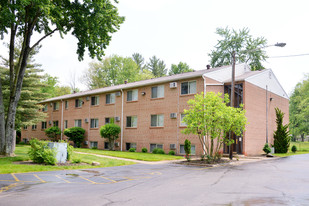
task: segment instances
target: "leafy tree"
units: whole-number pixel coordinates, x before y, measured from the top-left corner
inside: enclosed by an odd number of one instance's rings
[[[68,138],[69,136],[69,140],[74,142],[74,145],[79,148],[80,148],[82,143],[84,139],[85,129],[84,129],[80,127],[73,127],[71,128],[65,129],[64,132],[64,136],[65,134]]]
[[[20,127],[24,125],[28,125],[27,126],[36,124],[46,118],[46,114],[39,110],[43,107],[37,103],[43,100],[48,96],[40,92],[40,87],[43,86],[41,82],[42,76],[40,73],[44,70],[40,68],[40,64],[35,63],[34,58],[35,54],[37,54],[39,50],[39,46],[29,54],[27,68],[25,72],[23,84],[18,105],[16,109],[15,126],[15,130],[20,130]],[[7,109],[9,105],[10,88],[9,83],[10,76],[10,72],[8,68],[9,64],[9,60],[2,56],[2,63],[5,67],[0,67],[0,76],[2,83],[3,100],[4,108]],[[15,56],[14,60],[16,66],[17,63],[17,58],[21,51],[21,41],[19,38],[16,43],[15,50]]]
[[[275,108],[276,115],[276,119],[277,129],[274,133],[274,143],[275,153],[287,153],[290,145],[290,140],[288,128],[289,126],[288,124],[284,125],[283,124],[284,113],[278,108]]]
[[[59,82],[58,77],[54,77],[48,74],[45,74],[41,80],[42,86],[40,89],[42,94],[47,95],[48,98],[57,97],[55,96],[60,96],[72,93],[73,92],[69,86],[59,86]]]
[[[62,134],[61,133],[61,129],[60,131],[59,127],[55,126],[51,127],[50,127],[45,130],[45,133],[47,137],[51,139],[51,141],[57,141],[58,139],[58,135]]]
[[[258,70],[265,69],[261,63],[266,60],[267,56],[265,51],[261,49],[267,45],[267,41],[264,37],[260,37],[254,38],[249,34],[250,30],[248,28],[244,28],[238,31],[233,29],[231,30],[228,27],[224,28],[216,28],[216,34],[223,38],[219,40],[214,50],[212,50],[210,54],[208,54],[211,59],[210,63],[212,67],[218,67],[226,65],[232,65],[232,54],[235,50],[236,54],[236,63],[249,63],[251,70]]]
[[[221,98],[221,93],[216,94],[213,92],[208,92],[204,97],[203,93],[195,95],[195,99],[190,99],[188,102],[190,109],[184,111],[185,116],[183,120],[187,125],[187,128],[182,131],[183,133],[188,134],[193,134],[197,135],[202,145],[203,150],[205,155],[215,160],[216,156],[215,155],[223,146],[223,144],[229,145],[233,143],[232,141],[229,141],[228,136],[229,131],[233,132],[237,135],[242,135],[243,132],[247,123],[247,120],[245,116],[245,110],[243,110],[242,106],[239,108],[235,108],[227,106],[229,99],[228,94],[225,94],[224,98],[225,99]]]
[[[83,80],[86,84],[89,89],[93,89],[122,84],[126,81],[131,82],[147,79],[153,78],[153,75],[147,70],[140,70],[137,65],[132,58],[127,57],[127,58],[122,57],[117,55],[113,55],[107,58],[100,62],[90,63],[90,68],[85,72],[83,76]]]
[[[113,123],[110,123],[105,125],[100,128],[100,134],[102,138],[104,138],[108,139],[109,143],[109,150],[114,150],[114,146],[115,140],[119,138],[119,134],[121,131],[121,127]]]
[[[77,49],[78,59],[82,61],[86,48],[88,48],[89,53],[92,58],[96,56],[99,58],[104,55],[104,51],[111,40],[111,35],[118,30],[120,25],[125,19],[119,16],[117,8],[108,0],[86,1],[54,0],[53,1],[47,0],[36,1],[32,0],[24,0],[22,1],[0,1],[0,36],[3,38],[6,33],[10,36],[9,45],[9,66],[10,74],[9,83],[10,91],[8,108],[4,109],[4,102],[2,86],[2,81],[0,78],[0,155],[10,156],[14,154],[14,141],[13,134],[15,126],[16,109],[19,101],[28,58],[31,51],[37,46],[47,37],[51,36],[54,32],[59,32],[61,36],[70,32],[78,39]],[[20,36],[22,39],[22,47],[17,64],[14,63],[15,53],[15,39]],[[42,35],[37,41],[32,42],[32,36],[35,32]]]
[[[179,74],[189,72],[195,71],[194,70],[190,68],[188,64],[181,62],[180,61],[178,65],[172,64],[171,66],[171,70],[169,71],[169,75]]]
[[[290,98],[289,113],[290,131],[295,140],[296,136],[300,135],[302,139],[302,141],[304,141],[304,137],[309,134],[309,75],[306,75],[304,80],[296,85],[296,86]]]
[[[149,59],[149,63],[147,65],[148,68],[152,73],[155,77],[159,77],[166,76],[167,72],[167,69],[165,64],[163,60],[161,60],[155,56],[154,56]]]

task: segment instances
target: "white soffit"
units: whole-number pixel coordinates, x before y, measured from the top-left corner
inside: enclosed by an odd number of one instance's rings
[[[287,94],[282,87],[274,74],[271,69],[265,69],[263,72],[259,73],[256,75],[251,76],[245,79],[245,81],[264,89],[266,89],[266,84],[268,87],[268,91],[269,91],[280,96],[284,98],[289,99],[288,95]]]
[[[231,66],[224,69],[218,70],[211,72],[205,73],[204,76],[215,80],[221,82],[226,82],[226,81],[231,79],[232,68]],[[244,63],[243,63],[235,66],[235,77],[242,75],[246,72],[250,71],[250,69],[248,65]]]

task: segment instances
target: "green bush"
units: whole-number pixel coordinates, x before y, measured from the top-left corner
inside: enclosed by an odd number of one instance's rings
[[[291,149],[294,154],[297,150],[297,148],[294,144]]]
[[[269,154],[271,152],[271,148],[269,147],[268,143],[265,143],[264,148],[263,146],[263,151],[267,154]]]
[[[143,147],[145,148],[142,148],[142,152],[145,153],[149,152],[148,151],[147,148]]]
[[[164,150],[159,148],[155,148],[152,153],[155,154],[165,154]]]
[[[31,147],[29,151],[28,150],[28,154],[31,160],[33,160],[33,162],[40,163],[44,163],[52,165],[54,165],[57,163],[56,156],[56,152],[54,149],[50,149],[47,145],[48,145],[48,142],[40,141],[37,139],[31,139],[30,142]]]
[[[72,162],[73,163],[77,164],[81,163],[81,159],[73,159]]]
[[[289,124],[283,125],[283,122],[284,114],[279,108],[275,108],[276,116],[277,129],[274,133],[274,141],[275,153],[287,153],[290,145],[289,129],[288,131]]]
[[[171,150],[170,150],[168,154],[171,155],[175,155],[175,151]]]
[[[188,161],[190,161],[191,147],[191,143],[187,138],[184,143],[184,149],[186,154],[185,157],[187,160]]]
[[[121,130],[120,126],[113,123],[110,123],[105,125],[100,128],[100,134],[102,138],[104,138],[108,139],[109,143],[109,150],[114,150],[115,141],[119,136],[119,132],[120,134]]]
[[[78,148],[82,147],[81,146],[81,142],[82,143],[84,139],[85,129],[78,127],[74,127],[66,129],[64,131],[64,136],[65,134],[68,138],[69,136],[69,140],[73,141],[75,146]]]
[[[62,134],[61,133],[61,129],[60,131],[59,127],[55,126],[52,127],[48,128],[45,130],[46,137],[47,135],[48,139],[49,137],[51,141],[57,141],[58,135]]]
[[[130,147],[129,152],[135,152],[136,150],[136,148],[131,148]]]
[[[90,149],[99,149],[97,147],[93,147]]]

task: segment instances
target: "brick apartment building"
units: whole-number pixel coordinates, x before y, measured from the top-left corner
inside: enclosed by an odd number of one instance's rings
[[[121,128],[121,134],[115,145],[116,150],[126,151],[133,146],[140,152],[144,146],[150,152],[155,148],[162,148],[167,152],[172,149],[178,154],[184,154],[184,139],[190,139],[192,146],[192,154],[202,155],[202,148],[197,136],[181,134],[181,130],[186,127],[182,121],[184,109],[188,109],[187,101],[196,94],[205,91],[209,91],[225,93],[230,91],[231,73],[231,66],[224,67],[215,68],[180,74],[135,82],[55,97],[41,102],[44,106],[43,111],[48,114],[46,121],[22,129],[22,137],[24,141],[32,138],[47,139],[44,132],[47,127],[58,126],[62,131],[67,128],[78,126],[86,129],[84,147],[104,149],[108,149],[108,142],[99,136],[99,128],[113,119]],[[268,136],[269,142],[273,144],[273,133],[276,128],[275,106],[279,108],[285,113],[284,123],[288,123],[289,115],[289,100],[287,95],[271,70],[251,71],[248,65],[239,63],[236,67],[236,73],[235,106],[243,102],[249,124],[241,137],[235,137],[234,150],[237,154],[252,155],[260,154]],[[61,135],[62,140],[67,138]],[[226,147],[223,152],[228,152]]]

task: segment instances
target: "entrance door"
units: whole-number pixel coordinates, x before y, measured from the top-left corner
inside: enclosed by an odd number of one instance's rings
[[[234,143],[232,144],[233,152],[236,152],[238,154],[243,154],[243,140],[242,136],[236,136],[233,132],[232,137],[233,141],[234,139]],[[229,146],[225,145],[224,144],[224,148],[223,152],[228,154],[229,152]]]

